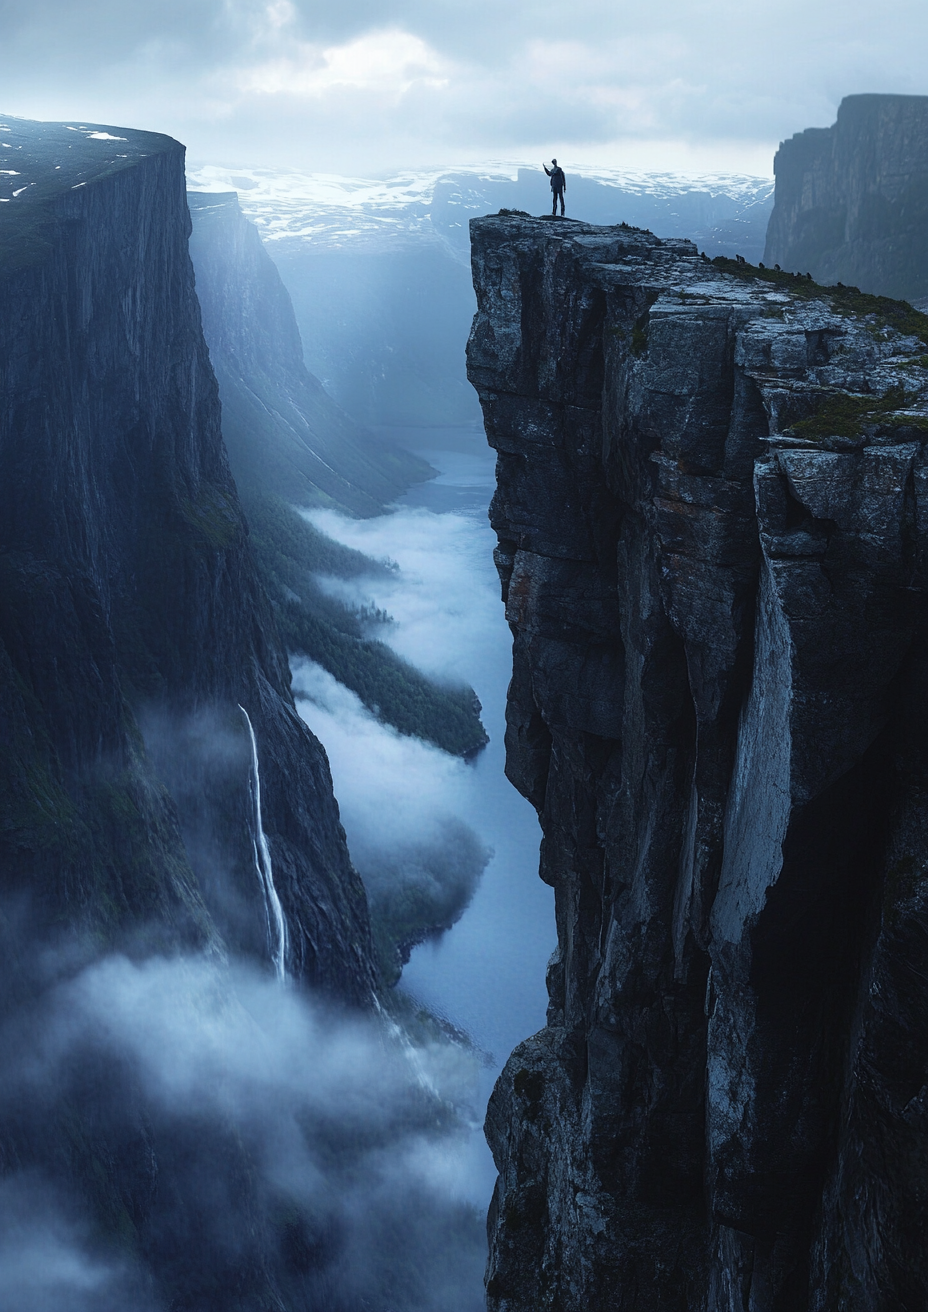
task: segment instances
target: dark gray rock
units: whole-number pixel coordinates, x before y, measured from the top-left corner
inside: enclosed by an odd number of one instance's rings
[[[928,257],[924,237],[928,216],[928,96],[868,94],[847,97],[842,101],[833,127],[807,129],[781,144],[773,162],[776,179],[775,202],[768,226],[764,259],[767,264],[807,272],[823,283],[843,282],[872,293],[917,300],[928,297]]]
[[[492,1098],[486,1127],[500,1175],[490,1217],[489,1306],[497,1310],[751,1312],[920,1308],[928,1302],[925,1220],[928,851],[923,834],[926,692],[927,319],[753,269],[707,263],[687,241],[662,241],[635,230],[497,216],[471,224],[478,310],[468,348],[469,375],[481,398],[489,442],[499,450],[499,490],[491,511],[515,658],[507,714],[508,775],[538,809],[544,833],[540,876],[555,888],[559,946],[549,966],[549,1026],[514,1052]]]
[[[38,929],[90,930],[100,948],[151,939],[166,945],[213,942],[268,958],[261,884],[255,867],[250,744],[240,704],[253,720],[260,760],[264,818],[279,893],[290,925],[290,971],[346,1000],[368,1001],[373,977],[366,903],[360,880],[350,865],[324,751],[295,712],[286,659],[269,605],[256,576],[245,523],[222,443],[218,390],[202,333],[189,254],[183,147],[169,138],[130,130],[16,121],[4,126],[4,164],[22,179],[22,193],[0,207],[0,556],[1,768],[0,865],[4,894],[26,900]]]

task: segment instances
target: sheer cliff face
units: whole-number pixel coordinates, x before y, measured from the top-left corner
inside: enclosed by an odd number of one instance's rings
[[[556,889],[559,947],[550,964],[548,1027],[514,1052],[492,1098],[486,1128],[500,1176],[490,1215],[489,1306],[510,1312],[555,1308],[735,1312],[922,1307],[928,1295],[924,1248],[928,1054],[925,1044],[928,893],[925,606],[928,487],[925,339],[900,334],[864,302],[732,264],[728,273],[701,260],[692,246],[636,231],[501,216],[471,223],[478,308],[467,356],[498,462],[497,559],[515,649],[507,728],[508,776],[538,809],[544,832],[540,875]],[[928,321],[912,314],[902,327],[921,334]]]
[[[334,506],[359,515],[377,514],[411,483],[431,476],[427,463],[361,429],[330,397],[304,364],[301,341],[290,298],[255,226],[243,217],[235,194],[188,193],[193,222],[191,247],[206,338],[222,394],[223,432],[234,475],[244,496],[262,489],[302,506]]]
[[[928,297],[928,254],[924,236],[928,222],[928,97],[872,94],[847,97],[839,107],[836,124],[826,129],[809,129],[782,143],[773,162],[776,179],[775,203],[767,233],[765,261],[791,270],[808,271],[821,282],[843,282],[871,292],[914,300]]]
[[[217,388],[201,329],[190,261],[182,147],[168,138],[127,130],[16,122],[4,126],[4,169],[15,170],[19,194],[0,206],[0,279],[4,311],[0,325],[0,734],[3,740],[0,857],[4,891],[36,927],[88,929],[98,945],[126,944],[143,935],[165,944],[221,942],[265,960],[269,955],[261,882],[256,867],[251,748],[242,706],[255,726],[264,816],[277,886],[290,926],[290,971],[348,998],[368,997],[371,978],[365,898],[348,859],[324,753],[294,711],[286,662],[266,600],[255,578],[247,534],[222,442]]]

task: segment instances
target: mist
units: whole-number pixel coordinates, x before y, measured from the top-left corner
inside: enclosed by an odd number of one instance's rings
[[[326,747],[352,858],[367,888],[382,967],[389,981],[394,983],[413,946],[425,937],[449,929],[463,913],[492,852],[461,816],[471,811],[472,770],[459,758],[451,756],[417,738],[405,736],[381,722],[365,708],[358,697],[312,661],[296,660],[291,667],[299,712]]]
[[[488,527],[475,534],[473,516],[451,513],[437,514],[427,508],[400,508],[392,514],[374,519],[352,520],[331,511],[307,511],[307,518],[324,533],[372,558],[393,560],[399,570],[381,575],[350,579],[322,578],[321,583],[329,592],[354,605],[369,605],[388,611],[396,623],[376,634],[399,654],[433,676],[451,683],[473,682],[476,673],[489,681],[498,649],[500,614],[498,591],[486,586],[486,571],[491,555],[493,537]],[[442,477],[429,484],[430,493],[443,486]]]
[[[123,1259],[100,1248],[77,1207],[36,1172],[23,1171],[0,1182],[0,1301],[6,1312],[92,1312],[157,1312],[142,1274]]]
[[[483,1229],[464,1150],[474,1115],[477,1064],[466,1048],[420,1034],[411,1039],[388,1020],[342,1013],[241,963],[224,964],[200,955],[140,961],[113,955],[56,984],[27,1015],[5,1025],[2,1036],[7,1062],[0,1086],[0,1116],[20,1151],[27,1145],[40,1164],[4,1180],[0,1199],[0,1305],[8,1312],[159,1309],[170,1305],[173,1276],[197,1292],[197,1308],[250,1307],[272,1253],[271,1282],[299,1307],[329,1312],[386,1305],[410,1312],[469,1312],[482,1307]],[[103,1185],[114,1163],[119,1163],[124,1187],[90,1223],[87,1196]],[[78,1166],[89,1153],[89,1172],[41,1150],[51,1128],[82,1141],[73,1148]],[[244,1301],[226,1301],[237,1286]]]
[[[499,600],[499,583],[491,556],[495,538],[485,516],[493,485],[494,456],[473,428],[405,430],[404,439],[442,475],[406,494],[393,512],[364,522],[312,511],[311,519],[338,540],[392,566],[347,582],[326,578],[320,582],[350,604],[388,611],[393,622],[377,626],[377,636],[442,680],[465,681],[478,691],[490,744],[468,765],[384,727],[335,681],[299,662],[293,669],[300,712],[325,744],[353,859],[370,883],[369,851],[389,879],[397,873],[391,859],[414,864],[416,834],[430,833],[445,841],[446,870],[467,846],[455,835],[455,821],[467,827],[492,854],[459,921],[449,933],[431,935],[413,950],[399,986],[433,1012],[465,1031],[492,1060],[483,1075],[483,1098],[512,1048],[545,1023],[545,964],[555,944],[552,893],[537,876],[539,829],[533,809],[504,778],[505,695],[511,671],[511,638]],[[482,1136],[474,1135],[473,1156],[485,1180],[483,1198],[490,1198],[495,1172]]]
[[[301,714],[326,747],[353,859],[368,888],[377,929],[392,932],[404,964],[413,945],[425,936],[413,926],[427,924],[436,933],[454,925],[468,904],[493,850],[472,824],[480,815],[479,782],[472,767],[420,740],[397,734],[364,708],[357,697],[312,663],[298,660],[292,669]],[[348,605],[391,617],[388,623],[372,622],[372,633],[434,679],[457,685],[491,678],[499,656],[499,606],[486,578],[487,530],[465,514],[436,514],[426,508],[404,508],[382,517],[357,522],[332,512],[306,512],[319,530],[392,568],[349,579],[320,577],[321,587]]]

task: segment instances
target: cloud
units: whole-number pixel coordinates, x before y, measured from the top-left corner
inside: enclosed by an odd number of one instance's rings
[[[481,516],[478,530],[472,518],[457,514],[437,514],[425,509],[402,509],[393,514],[368,520],[350,520],[330,510],[305,512],[310,521],[324,533],[372,558],[394,560],[400,571],[379,577],[321,580],[327,590],[354,605],[371,605],[389,611],[396,624],[376,635],[431,676],[460,684],[470,682],[487,661],[494,661],[499,648],[500,601],[491,555],[496,539]]]
[[[517,0],[503,7],[486,0],[385,0],[188,0],[159,4],[42,0],[27,7],[7,1],[4,9],[5,111],[40,117],[85,117],[167,130],[187,141],[196,157],[218,163],[290,165],[345,172],[569,150],[584,162],[643,164],[647,145],[661,166],[710,150],[717,168],[740,168],[750,158],[766,169],[778,140],[807,126],[828,124],[842,95],[865,91],[928,92],[921,54],[928,21],[922,0],[890,0],[878,9],[863,0],[808,6],[793,0],[759,0],[747,7],[732,0],[664,0],[652,5],[583,0],[567,8],[544,0]]]
[[[388,979],[407,957],[409,948],[429,931],[449,928],[464,913],[492,852],[467,821],[477,812],[473,768],[419,739],[407,737],[380,723],[352,693],[316,664],[303,660],[293,663],[293,681],[300,713],[325,746],[353,862],[362,876],[370,898],[375,937]],[[399,957],[394,949],[403,944]]]
[[[480,783],[472,767],[419,739],[407,737],[380,723],[355,696],[316,664],[295,660],[292,672],[301,715],[325,745],[352,857],[373,898],[375,911],[394,926],[419,919],[436,926],[450,924],[462,913],[491,854],[486,839],[473,829],[481,820]],[[476,670],[495,701],[508,676],[508,644],[500,642],[500,608],[491,559],[492,534],[482,520],[419,509],[405,509],[367,521],[350,520],[333,512],[305,512],[320,530],[374,559],[391,561],[396,569],[354,579],[321,579],[323,587],[349,604],[389,612],[393,622],[376,626],[376,636],[432,677],[459,685],[471,681]]]
[[[381,723],[366,709],[357,696],[312,662],[297,659],[293,664],[293,690],[302,695],[297,703],[301,714],[325,746],[333,772],[336,794],[354,860],[363,864],[367,856],[412,842],[437,838],[443,819],[466,806],[472,777],[470,766],[417,738],[407,737]]]
[[[399,1312],[477,1312],[482,1307],[483,1227],[472,1200],[480,1188],[470,1172],[469,1126],[475,1115],[477,1064],[465,1049],[424,1034],[411,1041],[392,1022],[334,1012],[305,994],[240,965],[224,966],[197,955],[135,962],[116,956],[95,963],[51,989],[41,1002],[5,1028],[0,1114],[6,1141],[14,1130],[18,1157],[34,1158],[32,1169],[0,1185],[0,1305],[12,1312],[144,1312],[178,1298],[214,1306],[223,1289],[259,1303],[267,1274],[289,1305],[341,1309],[383,1301],[388,1289]]]
[[[419,38],[401,31],[389,29],[365,34],[341,46],[325,48],[301,42],[296,53],[255,66],[241,74],[239,86],[243,94],[252,92],[265,96],[284,94],[319,99],[335,88],[350,88],[354,90],[384,94],[394,100],[407,94],[413,86],[442,87],[446,80],[441,75],[445,69],[443,61]]]
[[[99,1245],[94,1245],[86,1220],[82,1222],[63,1196],[37,1174],[26,1171],[9,1176],[0,1183],[0,1306],[7,1312],[154,1312],[154,1306],[130,1264],[99,1251]]]

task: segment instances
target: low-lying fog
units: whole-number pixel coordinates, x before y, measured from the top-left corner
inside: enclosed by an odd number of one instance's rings
[[[489,1057],[483,1095],[515,1044],[545,1024],[545,965],[555,943],[552,893],[537,876],[539,831],[534,812],[505,779],[503,744],[505,697],[511,670],[511,638],[504,616],[492,554],[495,539],[485,516],[493,488],[494,456],[475,429],[413,430],[396,436],[441,471],[440,477],[407,493],[394,513],[370,520],[351,520],[330,512],[312,512],[311,521],[332,537],[374,558],[394,561],[398,568],[387,576],[329,581],[327,587],[348,601],[388,611],[395,623],[377,629],[377,636],[430,675],[475,687],[491,743],[471,766],[380,724],[350,693],[318,667],[303,661],[293,671],[301,713],[326,747],[352,856],[370,888],[384,865],[394,866],[424,841],[453,863],[464,825],[491,856],[461,921],[444,935],[415,949],[399,986],[466,1031]],[[494,1174],[489,1154],[478,1132],[471,1148],[480,1168],[481,1206],[488,1201]]]
[[[16,1171],[12,1161],[0,1186],[0,1306],[6,1312],[163,1312],[167,1307],[267,1308],[268,1266],[280,1306],[330,1312],[389,1306],[400,1312],[478,1312],[483,1305],[484,1220],[472,1202],[473,1182],[463,1177],[468,1119],[472,1116],[474,1067],[465,1050],[437,1039],[412,1046],[376,1017],[344,1016],[257,970],[196,956],[133,962],[116,955],[60,979],[33,1009],[4,1028],[0,1112],[13,1143],[41,1158],[43,1141],[52,1145],[46,1171]],[[106,1189],[112,1163],[119,1163],[120,1189],[109,1201],[109,1237],[92,1224],[74,1182]],[[60,1142],[71,1143],[72,1162],[59,1161]],[[145,1214],[144,1237],[135,1229],[140,1212]]]
[[[485,1215],[495,1174],[480,1128],[492,1081],[514,1044],[544,1024],[544,968],[554,940],[551,894],[537,879],[538,828],[533,814],[503,776],[503,710],[509,671],[509,638],[498,593],[485,510],[492,487],[492,461],[477,433],[431,435],[426,454],[443,476],[409,495],[397,512],[366,522],[317,515],[320,528],[371,556],[394,560],[397,569],[337,586],[351,601],[374,604],[394,617],[377,635],[432,675],[475,686],[491,744],[472,765],[383,726],[334,678],[306,661],[294,666],[300,709],[327,748],[352,854],[373,895],[386,880],[407,879],[448,891],[464,913],[451,930],[414,950],[399,987],[470,1035],[477,1052],[411,1008],[408,1034],[387,1016],[350,1017],[257,969],[205,954],[132,961],[118,955],[83,965],[65,948],[32,963],[43,982],[37,1001],[1,1029],[0,1117],[5,1141],[18,1145],[0,1184],[0,1307],[5,1312],[156,1312],[175,1306],[221,1309],[277,1305],[326,1312],[388,1307],[396,1312],[478,1312],[484,1307]]]

